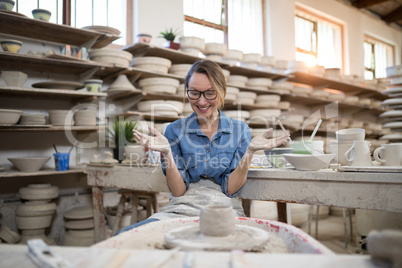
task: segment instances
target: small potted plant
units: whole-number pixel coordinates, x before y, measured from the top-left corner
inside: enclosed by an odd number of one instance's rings
[[[180,48],[180,44],[179,43],[175,43],[174,41],[177,35],[177,30],[173,30],[173,28],[169,28],[171,29],[166,29],[164,32],[160,32],[161,36],[158,37],[164,37],[167,41],[163,44],[163,47],[169,48],[177,50]]]
[[[135,141],[133,131],[135,129],[137,129],[137,121],[127,120],[120,118],[116,117],[114,123],[111,128],[107,128],[108,135],[109,139],[113,141],[116,147],[113,150],[115,160],[116,158],[120,162],[125,159],[124,154],[125,146]]]

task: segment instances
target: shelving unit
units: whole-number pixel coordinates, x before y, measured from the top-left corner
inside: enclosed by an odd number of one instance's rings
[[[81,131],[79,132],[88,131],[97,131],[105,128],[105,126],[63,126],[41,125],[0,125],[0,132],[21,132],[21,131],[25,132],[40,131],[44,132],[55,131],[71,131],[76,132]]]
[[[23,172],[16,170],[7,170],[0,172],[0,178],[4,178],[23,177],[29,177],[42,176],[57,175],[78,174],[83,174],[85,173],[85,169],[81,168],[79,169],[72,169],[65,171],[57,171],[53,169],[47,169],[34,172]]]
[[[0,12],[0,25],[1,33],[6,34],[21,36],[28,38],[63,44],[67,44],[75,46],[82,46],[96,48],[104,47],[120,37],[118,36],[107,34],[90,30],[76,28],[64,25],[51,23],[49,22],[33,19],[15,14],[12,12]]]

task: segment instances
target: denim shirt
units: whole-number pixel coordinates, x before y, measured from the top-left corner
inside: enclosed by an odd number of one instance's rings
[[[187,118],[177,120],[169,125],[166,129],[164,136],[169,140],[174,160],[188,190],[189,185],[202,179],[211,179],[216,183],[220,185],[223,193],[230,197],[234,197],[239,193],[241,189],[232,195],[228,195],[228,180],[231,173],[235,170],[244,154],[251,139],[250,129],[246,123],[225,116],[220,110],[219,126],[211,141],[208,136],[203,133],[197,120],[197,116],[194,112]],[[162,171],[166,175],[165,163],[162,156]]]

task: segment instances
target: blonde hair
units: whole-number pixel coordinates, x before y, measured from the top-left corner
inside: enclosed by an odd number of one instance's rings
[[[217,92],[219,100],[219,105],[218,109],[222,109],[224,105],[224,99],[226,95],[227,89],[226,80],[222,70],[220,66],[216,63],[212,61],[208,60],[201,60],[194,63],[189,71],[186,76],[185,81],[185,93],[188,89],[188,85],[191,78],[194,73],[200,73],[205,74],[208,78],[211,84],[213,89]]]

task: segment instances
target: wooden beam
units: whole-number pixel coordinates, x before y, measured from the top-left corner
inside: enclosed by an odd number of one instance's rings
[[[354,6],[360,9],[363,8],[365,8],[382,3],[383,2],[390,1],[388,0],[358,0],[353,3]]]
[[[382,18],[383,20],[389,23],[394,22],[401,20],[402,20],[402,6],[399,7],[393,11],[389,13]]]

